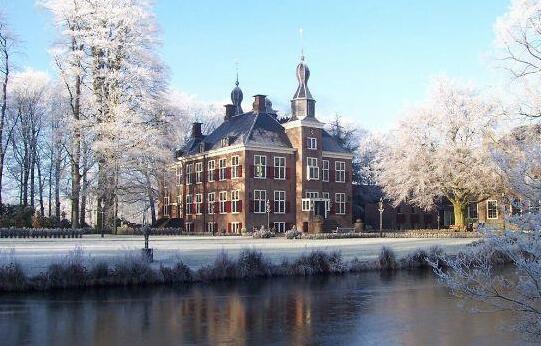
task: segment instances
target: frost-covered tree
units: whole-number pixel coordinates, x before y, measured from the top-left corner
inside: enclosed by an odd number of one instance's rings
[[[8,86],[10,79],[10,75],[12,68],[12,63],[11,61],[17,42],[12,33],[3,14],[0,13],[0,84],[1,82],[0,101],[0,211],[3,204],[2,193],[6,153],[13,134],[13,131],[19,119],[17,118],[9,118],[7,113],[8,99]]]
[[[397,204],[405,201],[426,209],[432,209],[439,198],[447,198],[454,206],[455,226],[464,227],[465,213],[468,202],[481,200],[501,191],[502,187],[495,165],[491,161],[484,141],[491,132],[494,120],[494,106],[482,98],[474,88],[461,86],[445,78],[435,81],[430,89],[428,98],[423,104],[410,108],[407,112],[407,116],[388,136],[386,143],[377,155],[376,162],[378,173],[378,182],[386,194]]]

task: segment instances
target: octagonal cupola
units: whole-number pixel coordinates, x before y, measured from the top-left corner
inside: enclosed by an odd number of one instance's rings
[[[296,91],[291,102],[292,117],[302,119],[308,117],[315,117],[315,101],[312,96],[308,87],[308,82],[310,75],[310,71],[307,65],[304,61],[304,55],[301,55],[301,60],[296,69],[296,77],[298,82],[298,86]]]

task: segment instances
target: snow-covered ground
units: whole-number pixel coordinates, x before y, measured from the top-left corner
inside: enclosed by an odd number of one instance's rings
[[[167,264],[171,263],[179,258],[191,268],[196,268],[212,262],[215,258],[217,253],[223,250],[235,257],[242,248],[254,248],[259,250],[274,261],[278,261],[285,257],[292,258],[316,249],[326,251],[339,250],[347,260],[357,257],[363,260],[375,258],[383,245],[391,247],[396,253],[399,258],[418,248],[428,248],[435,245],[442,247],[446,252],[452,254],[463,248],[476,239],[392,238],[337,239],[323,240],[289,240],[284,238],[266,239],[254,239],[246,237],[198,237],[176,236],[152,236],[149,246],[154,249],[154,257],[157,264],[162,263]],[[71,251],[80,246],[89,260],[100,260],[111,261],[139,251],[144,245],[143,236],[108,236],[101,238],[96,235],[88,235],[80,239],[0,239],[0,262],[6,262],[13,256],[31,274],[36,274],[46,269],[49,264],[61,261]]]

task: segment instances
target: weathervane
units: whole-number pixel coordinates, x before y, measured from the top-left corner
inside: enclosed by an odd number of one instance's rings
[[[301,48],[301,60],[304,60],[304,44],[303,40],[304,30],[301,26],[299,29],[299,33]]]
[[[236,81],[235,83],[237,87],[239,84],[238,76],[239,66],[239,60],[237,59],[235,59],[235,63],[236,75]]]

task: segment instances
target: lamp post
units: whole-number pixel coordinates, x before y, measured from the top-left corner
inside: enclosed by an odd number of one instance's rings
[[[437,217],[437,229],[440,230],[440,214],[438,210]]]
[[[380,215],[379,221],[380,237],[384,236],[383,235],[383,221],[382,217],[384,209],[383,204],[383,200],[381,196],[378,205],[379,203],[379,208],[378,210]]]
[[[270,204],[270,200],[268,199],[267,198],[266,205],[267,221],[267,230],[270,230],[270,208],[271,208]]]

